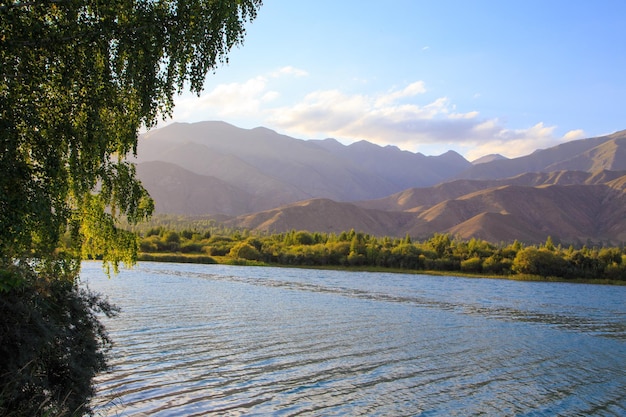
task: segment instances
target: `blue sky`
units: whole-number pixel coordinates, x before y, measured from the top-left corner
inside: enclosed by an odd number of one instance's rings
[[[602,135],[626,128],[626,2],[607,0],[590,1],[568,0],[481,1],[357,0],[265,0],[256,20],[248,25],[244,44],[229,53],[229,63],[208,76],[201,98],[185,93],[177,99],[173,121],[222,120],[244,128],[263,126],[300,139],[336,138],[345,144],[363,140],[435,156],[452,148],[469,159],[496,152],[513,158],[569,140]]]

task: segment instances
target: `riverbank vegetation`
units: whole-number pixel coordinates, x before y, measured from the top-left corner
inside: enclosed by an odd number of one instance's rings
[[[252,234],[245,232],[212,228],[205,231],[198,229],[183,229],[173,230],[160,226],[144,230],[140,237],[140,259],[145,260],[210,263],[215,262],[244,264],[248,262],[292,266],[359,268],[442,272],[535,279],[626,281],[626,251],[624,247],[580,247],[556,245],[550,237],[541,245],[526,245],[520,242],[494,244],[480,239],[462,240],[446,234],[436,234],[425,240],[415,241],[409,236],[402,238],[377,237],[351,230],[337,234],[301,231],[273,234]]]

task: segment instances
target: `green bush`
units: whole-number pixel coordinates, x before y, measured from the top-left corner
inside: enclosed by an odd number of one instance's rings
[[[16,269],[9,271],[3,270],[2,276],[18,275],[21,283],[13,288],[0,291],[0,316],[2,320],[0,333],[0,415],[9,417],[30,416],[84,415],[90,413],[88,400],[94,393],[91,381],[96,374],[106,369],[106,352],[110,347],[110,341],[103,325],[98,321],[97,314],[104,314],[110,317],[116,314],[117,309],[99,296],[68,281],[42,279],[24,269]]]
[[[460,266],[461,271],[474,273],[478,273],[482,272],[482,268],[483,262],[479,257],[474,257],[463,261],[461,261]]]
[[[441,271],[456,271],[460,270],[460,263],[458,260],[449,258],[440,258],[435,259],[424,259],[424,267],[426,270]]]
[[[235,258],[239,258],[249,260],[260,260],[260,254],[258,250],[254,247],[247,243],[243,242],[236,245],[230,250],[229,255],[230,256]]]
[[[185,242],[187,243],[183,243],[180,247],[180,251],[183,253],[201,253],[203,252],[203,248],[202,244],[195,242]]]
[[[495,274],[506,275],[511,273],[512,260],[505,258],[499,259],[499,257],[494,256],[490,256],[483,261],[482,266],[482,271],[486,273]]]
[[[516,256],[513,262],[513,271],[522,274],[538,275],[544,277],[552,276],[555,277],[567,277],[570,271],[567,261],[561,256],[545,248],[539,249],[533,247],[529,247],[519,251]]]

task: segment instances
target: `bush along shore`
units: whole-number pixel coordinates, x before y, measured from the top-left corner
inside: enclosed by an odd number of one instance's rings
[[[140,260],[170,262],[219,263],[246,265],[272,265],[414,272],[443,273],[458,275],[500,277],[530,280],[558,280],[626,284],[626,251],[624,247],[579,247],[555,245],[550,237],[541,245],[526,245],[519,242],[495,244],[479,239],[463,240],[454,238],[447,234],[436,234],[426,240],[414,242],[408,235],[404,238],[376,237],[353,230],[337,234],[294,231],[276,234],[258,235],[235,231],[216,233],[185,229],[176,231],[156,226],[139,235]]]

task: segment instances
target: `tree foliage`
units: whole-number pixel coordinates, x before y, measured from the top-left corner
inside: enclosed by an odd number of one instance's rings
[[[140,128],[154,126],[159,116],[171,114],[174,96],[185,88],[199,93],[207,73],[226,61],[229,50],[243,40],[245,22],[255,17],[261,0],[154,0],[42,0],[37,2],[17,1],[0,2],[0,173],[0,255],[4,262],[27,255],[39,260],[41,268],[77,259],[81,254],[100,254],[115,267],[120,261],[133,263],[135,254],[129,234],[116,227],[121,217],[133,223],[151,214],[152,202],[136,177],[134,167],[126,161],[125,156],[136,151],[137,135]],[[75,241],[71,252],[62,257],[54,252],[59,238],[69,227]]]
[[[262,0],[0,0],[0,181],[0,299],[3,317],[11,318],[0,330],[1,347],[7,350],[14,339],[23,344],[15,355],[2,357],[6,366],[0,370],[0,412],[4,415],[21,409],[16,415],[62,415],[89,411],[84,402],[91,393],[89,379],[103,366],[99,353],[106,339],[93,315],[102,306],[82,293],[76,282],[82,257],[100,257],[116,271],[120,263],[134,264],[138,252],[136,236],[119,225],[134,224],[150,215],[154,204],[136,177],[135,168],[126,158],[136,152],[139,129],[154,127],[160,117],[171,114],[175,95],[186,89],[200,93],[206,74],[226,62],[228,52],[243,41],[245,23],[255,17]],[[28,371],[34,379],[22,378],[21,372]]]

